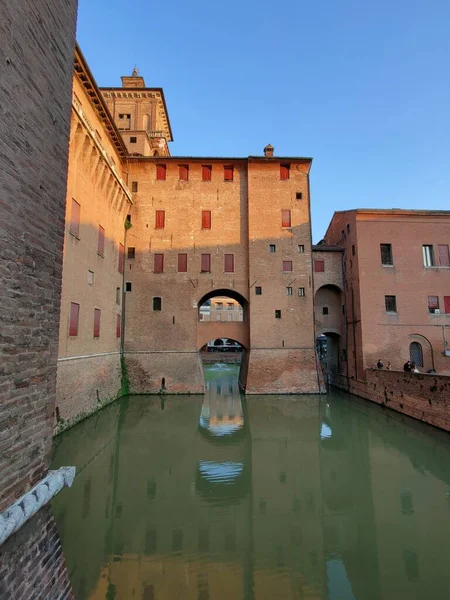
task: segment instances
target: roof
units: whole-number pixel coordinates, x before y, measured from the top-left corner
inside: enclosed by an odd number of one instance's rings
[[[356,209],[352,209],[340,211],[335,211],[334,215],[335,214],[344,214],[348,213],[365,214],[373,214],[396,215],[411,215],[424,216],[429,215],[433,216],[438,215],[450,216],[450,211],[446,210],[438,210],[416,209],[399,209],[401,208],[383,209],[357,208]]]
[[[288,161],[294,162],[297,161],[312,161],[312,158],[298,157],[279,157],[267,158],[263,156],[234,157],[206,156],[161,156],[157,157],[151,156],[152,157],[144,156],[132,156],[128,157],[142,160],[143,159],[161,162],[163,159],[166,160],[178,161],[182,160],[205,161],[209,160],[214,161],[256,161],[267,162]]]
[[[323,244],[315,244],[317,245],[312,245],[312,251],[315,252],[343,252],[344,248],[339,246]]]

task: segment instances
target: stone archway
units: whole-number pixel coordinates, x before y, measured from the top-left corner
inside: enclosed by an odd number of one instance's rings
[[[407,341],[408,346],[406,355],[417,364],[416,365],[421,371],[426,372],[431,369],[435,369],[433,348],[431,343],[426,337],[421,334],[412,334],[408,336]]]

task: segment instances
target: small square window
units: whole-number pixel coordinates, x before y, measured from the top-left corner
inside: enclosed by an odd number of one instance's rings
[[[292,272],[293,268],[292,263],[292,261],[283,261],[282,264],[282,268],[283,272]]]
[[[162,309],[162,301],[161,297],[154,297],[153,300],[153,311],[161,311]]]
[[[135,257],[135,247],[128,247],[127,253],[128,259],[134,259]]]
[[[89,270],[88,273],[88,283],[89,285],[93,285],[94,283],[94,272]]]
[[[135,136],[131,136],[130,139],[130,143],[137,143],[137,137]]]
[[[255,289],[255,295],[262,295],[262,287],[260,286],[256,286]]]
[[[305,288],[303,287],[299,287],[298,290],[298,296],[300,297],[304,297],[305,295]]]
[[[132,282],[126,282],[125,285],[125,291],[127,292],[131,292],[132,290]]]
[[[317,272],[324,272],[324,261],[322,260],[315,260],[314,263],[314,271]]]
[[[329,314],[329,310],[328,307],[324,306],[322,309],[322,313],[323,315],[327,315]]]
[[[386,295],[385,298],[385,309],[387,313],[397,313],[396,299],[396,295]]]
[[[286,287],[286,295],[288,296],[292,296],[292,287]]]
[[[296,192],[296,199],[298,200],[302,200],[302,192]]]
[[[138,192],[138,182],[136,181],[132,181],[132,192]]]
[[[270,244],[269,247],[269,252],[271,253],[275,253],[276,251],[276,245],[274,244]]]
[[[305,249],[304,245],[302,244],[300,245],[298,245],[298,252],[300,253],[304,253]]]
[[[275,310],[275,318],[277,319],[281,319],[281,310]]]

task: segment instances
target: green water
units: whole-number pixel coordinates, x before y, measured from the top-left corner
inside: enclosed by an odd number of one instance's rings
[[[73,487],[60,493],[53,506],[76,599],[197,600],[281,599],[376,600],[446,599],[450,597],[450,436],[342,393],[306,397],[260,396],[243,399],[239,394],[234,366],[223,370],[207,369],[208,390],[205,397],[128,397],[100,412],[57,439],[53,467],[75,464],[78,472]]]

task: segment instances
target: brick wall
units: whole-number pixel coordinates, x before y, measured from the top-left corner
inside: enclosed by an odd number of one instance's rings
[[[2,325],[0,339],[1,362],[0,374],[0,510],[8,505],[40,479],[47,469],[52,441],[61,280],[70,107],[76,6],[76,0],[3,0],[0,4],[0,93],[2,108],[0,116],[0,318]]]

